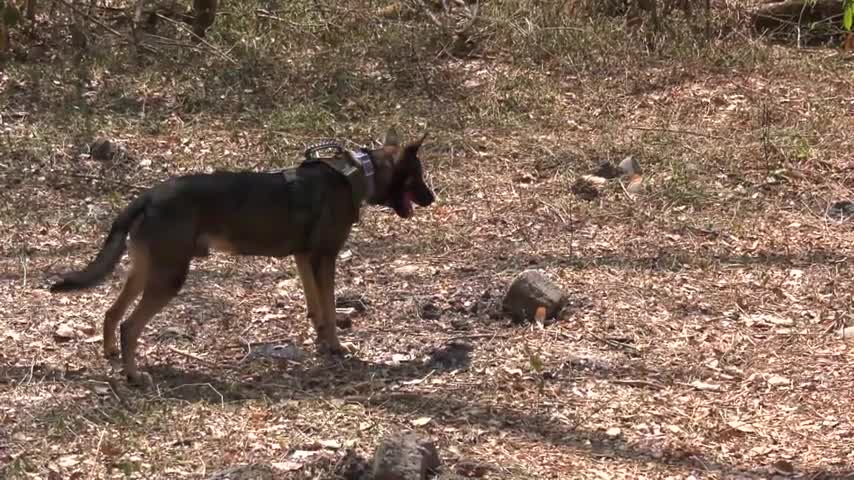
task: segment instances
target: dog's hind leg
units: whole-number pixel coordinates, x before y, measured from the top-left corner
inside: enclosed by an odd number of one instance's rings
[[[104,316],[103,329],[103,346],[105,358],[115,365],[118,360],[119,354],[116,336],[116,329],[128,308],[143,290],[147,280],[148,258],[140,249],[131,244],[129,251],[132,263],[125,283],[119,295]]]
[[[345,352],[338,338],[337,333],[334,284],[335,278],[336,256],[332,255],[317,255],[312,257],[311,261],[318,293],[318,311],[319,317],[315,323],[317,331],[320,350],[335,354],[341,354]]]
[[[138,339],[148,322],[169,303],[171,299],[175,297],[183,285],[189,269],[190,259],[179,262],[171,258],[169,264],[152,261],[149,265],[149,269],[141,299],[133,312],[121,326],[121,350],[124,372],[129,382],[137,385],[151,382],[151,377],[138,371],[136,355]]]

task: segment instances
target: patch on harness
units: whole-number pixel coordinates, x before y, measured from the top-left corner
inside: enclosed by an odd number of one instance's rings
[[[350,151],[351,157],[360,165],[365,179],[365,200],[370,199],[374,193],[374,174],[375,172],[373,163],[368,154],[364,150]]]

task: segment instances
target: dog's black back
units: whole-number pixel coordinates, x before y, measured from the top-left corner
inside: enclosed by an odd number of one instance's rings
[[[348,183],[342,175],[323,163],[313,163],[300,166],[290,176],[284,173],[220,172],[182,176],[157,185],[149,191],[150,201],[146,207],[144,220],[131,233],[132,241],[146,243],[157,242],[167,230],[177,228],[183,232],[191,225],[194,242],[186,245],[174,235],[167,235],[172,250],[184,248],[209,247],[242,255],[285,256],[308,250],[338,251],[348,236],[351,225],[357,220],[358,206],[353,205]]]

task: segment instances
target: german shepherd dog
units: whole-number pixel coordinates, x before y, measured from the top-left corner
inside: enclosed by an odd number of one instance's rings
[[[130,384],[151,384],[151,377],[138,369],[136,359],[138,338],[146,325],[182,288],[193,258],[207,255],[210,249],[241,255],[280,257],[294,256],[307,304],[307,313],[314,327],[318,352],[333,354],[345,353],[336,333],[334,286],[336,259],[358,218],[362,203],[390,207],[401,219],[413,215],[413,203],[425,208],[434,202],[434,194],[425,182],[422,166],[417,154],[426,135],[416,142],[402,146],[395,132],[390,129],[381,148],[360,150],[360,160],[354,160],[356,154],[339,149],[335,159],[346,155],[367,186],[360,198],[354,194],[355,187],[348,177],[325,161],[304,162],[297,167],[279,173],[225,172],[186,175],[167,180],[141,193],[116,217],[99,253],[83,270],[67,273],[49,288],[51,292],[65,292],[92,288],[105,280],[128,250],[131,264],[123,289],[105,315],[103,323],[104,356],[116,366],[120,364]],[[116,345],[116,329],[130,305],[141,294],[141,300],[120,328],[120,351]]]

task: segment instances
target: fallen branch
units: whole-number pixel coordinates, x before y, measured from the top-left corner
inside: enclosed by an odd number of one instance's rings
[[[188,28],[182,23],[158,13],[156,13],[157,17],[171,23],[180,29],[188,33],[215,53],[225,60],[237,66],[239,63],[227,54]]]
[[[83,11],[82,11],[75,6],[69,3],[65,0],[52,0],[68,8],[74,12],[86,18],[110,33],[120,38],[124,38],[124,35],[112,28],[102,22],[96,18]]]
[[[647,387],[659,390],[664,388],[664,385],[656,382],[634,379],[612,379],[611,383],[636,387]]]
[[[794,27],[800,30],[801,26],[822,22],[836,22],[842,17],[844,2],[840,0],[818,0],[814,1],[806,0],[787,0],[785,1],[776,1],[758,9],[752,14],[754,27],[758,32],[763,33],[788,27]]]
[[[167,346],[167,349],[172,352],[190,359],[195,360],[206,365],[210,366],[214,365],[212,362],[197,355],[187,352],[178,349],[172,346]]]

